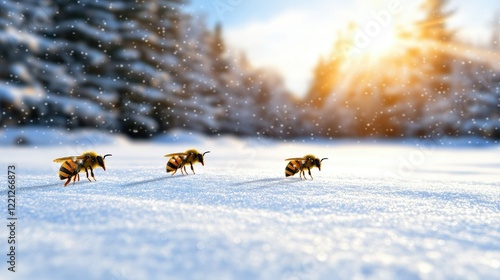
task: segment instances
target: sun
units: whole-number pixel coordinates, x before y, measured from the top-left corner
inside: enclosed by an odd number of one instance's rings
[[[355,56],[365,61],[369,60],[370,62],[374,62],[382,60],[388,56],[394,55],[398,50],[400,39],[394,27],[390,26],[385,26],[387,27],[375,29],[375,31],[365,32],[362,30],[358,30],[354,35],[353,39],[352,52]]]
[[[377,68],[394,59],[404,57],[409,43],[407,36],[408,29],[403,26],[394,24],[374,28],[370,28],[370,26],[360,27],[356,25],[355,28],[345,29],[344,37],[339,40],[345,42],[340,44],[340,48],[335,49],[342,54],[344,58],[344,63],[347,68],[355,66],[361,69],[369,67],[372,68]]]
[[[387,56],[394,56],[405,42],[406,33],[414,34],[414,23],[419,17],[415,7],[416,4],[405,3],[404,5],[399,1],[373,0],[361,0],[362,5],[360,8],[360,17],[354,20],[354,28],[350,30],[354,51],[364,58],[368,57],[373,60],[382,60]]]
[[[369,54],[375,56],[383,56],[391,53],[396,50],[397,44],[397,35],[393,27],[388,27],[383,30],[375,37],[373,37],[370,43],[364,51]]]

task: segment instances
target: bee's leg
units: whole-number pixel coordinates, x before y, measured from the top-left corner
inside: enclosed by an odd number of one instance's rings
[[[80,180],[80,176],[78,172],[76,176],[75,174],[75,180],[77,177],[79,182]]]
[[[311,179],[312,181],[313,179],[313,177],[312,177],[310,168],[308,166],[308,174],[310,175]],[[305,176],[304,175],[304,177],[305,177]]]
[[[91,174],[91,175],[94,180],[95,181],[96,181],[93,171],[92,167],[89,167]],[[90,182],[90,179],[89,180]]]
[[[85,170],[87,179],[91,182],[90,178],[89,177],[88,170],[86,167]]]
[[[174,171],[171,175],[173,176],[177,171],[179,169],[174,169]]]
[[[188,173],[186,169],[186,167],[184,164],[183,168],[185,175],[188,175]]]
[[[195,173],[192,163],[190,163],[191,171],[192,169],[193,174],[195,174]]]
[[[70,182],[72,178],[70,176],[66,182],[65,181],[64,187],[66,187]]]

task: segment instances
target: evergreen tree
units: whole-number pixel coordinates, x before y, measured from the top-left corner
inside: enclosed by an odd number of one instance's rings
[[[459,65],[462,71],[462,77],[460,80],[467,92],[464,99],[461,104],[464,112],[464,116],[461,127],[462,135],[469,135],[479,137],[500,138],[500,108],[498,104],[500,104],[500,71],[487,62],[475,61]]]
[[[173,107],[175,111],[173,115],[173,126],[209,133],[220,133],[220,127],[219,119],[223,116],[223,110],[222,99],[217,80],[213,70],[213,58],[210,54],[210,46],[212,34],[206,27],[204,21],[196,21],[194,27],[186,26],[180,29],[187,31],[176,52],[176,59],[179,60],[177,68],[171,70],[176,72],[173,79],[175,81],[172,88],[174,95]],[[187,21],[184,23],[194,25]]]
[[[453,11],[447,11],[448,0],[425,0],[421,7],[423,14],[423,19],[417,22],[418,30],[418,35],[420,39],[427,40],[431,40],[435,42],[447,43],[453,41],[453,31],[450,31],[447,26],[447,22],[449,18],[453,15]],[[441,47],[435,44],[434,49],[438,49]]]
[[[333,46],[331,53],[326,57],[321,57],[318,62],[314,70],[313,80],[305,98],[307,102],[301,103],[302,119],[309,120],[304,124],[304,128],[308,133],[306,134],[322,135],[331,137],[336,136],[345,135],[352,132],[351,125],[355,117],[352,113],[352,108],[346,108],[349,97],[348,89],[343,86],[346,84],[346,75],[349,76],[349,73],[342,73],[350,59],[352,54],[351,49],[353,45],[351,37],[356,27],[353,23],[350,23],[344,32],[337,32],[337,38]]]
[[[57,53],[46,59],[46,63],[59,63],[63,69],[75,82],[69,90],[54,90],[52,94],[56,100],[60,100],[61,108],[55,107],[54,110],[59,111],[60,119],[64,120],[64,126],[71,128],[82,127],[93,127],[113,131],[121,129],[118,120],[119,87],[125,82],[114,72],[112,57],[115,51],[119,49],[122,42],[120,34],[120,24],[109,7],[119,10],[125,6],[116,0],[101,2],[84,0],[76,2],[69,2],[62,4],[56,1],[59,10],[54,18],[54,25],[46,32],[46,36],[50,36],[59,42]]]
[[[333,93],[335,86],[340,84],[341,68],[350,58],[352,54],[350,50],[352,47],[352,40],[349,36],[354,32],[355,25],[351,23],[347,28],[346,32],[337,32],[337,40],[336,40],[329,56],[320,58],[314,70],[312,83],[306,94],[306,98],[311,104],[313,108],[322,108],[329,96]]]
[[[47,26],[51,25],[55,10],[50,1],[27,0],[22,3],[7,1],[0,2],[0,66],[0,103],[2,110],[0,117],[0,124],[4,126],[9,125],[40,124],[48,121],[52,122],[54,118],[47,117],[49,113],[53,113],[50,109],[51,100],[47,96],[47,92],[54,88],[68,89],[72,82],[58,66],[46,63],[45,58],[55,53],[57,43],[52,41],[40,34],[47,30]],[[42,107],[37,104],[48,101],[49,106]],[[61,79],[56,83],[54,79]]]
[[[310,102],[313,108],[320,108],[324,106],[324,101],[332,92],[334,88],[335,82],[335,78],[338,74],[336,70],[337,64],[335,60],[331,60],[321,57],[316,65],[314,70],[313,81],[311,86],[306,96],[308,102]]]
[[[225,56],[227,55],[226,45],[223,39],[222,26],[220,22],[216,24],[211,40],[210,45],[210,51],[209,55],[213,56],[213,70],[215,75],[219,76],[223,74],[228,72],[229,68],[229,64],[226,60]]]
[[[178,10],[182,1],[169,0],[142,1],[112,0],[101,2],[82,0],[61,5],[52,34],[60,40],[66,41],[65,47],[61,52],[69,69],[69,74],[76,79],[77,85],[73,91],[65,94],[97,105],[94,113],[100,121],[95,127],[121,131],[133,137],[149,137],[161,130],[167,129],[169,115],[161,109],[169,106],[169,93],[165,91],[171,81],[169,71],[177,67],[175,55],[181,33],[177,30],[181,15]],[[79,120],[89,118],[88,114],[77,114],[73,119]],[[83,125],[79,122],[74,125]]]
[[[492,24],[492,32],[490,41],[490,45],[493,50],[500,50],[500,41],[499,43],[500,37],[500,11],[498,11],[495,15]]]
[[[179,94],[179,85],[185,70],[181,61],[186,57],[182,45],[185,23],[189,20],[181,11],[184,0],[157,0],[155,1],[139,1],[133,8],[128,9],[125,18],[123,12],[115,14],[123,23],[123,28],[121,32],[123,36],[122,48],[134,56],[130,57],[119,57],[114,60],[121,76],[127,77],[127,84],[120,89],[120,118],[124,120],[124,132],[140,137],[149,137],[160,131],[166,131],[174,125],[175,112],[177,105],[176,101]]]
[[[416,66],[423,70],[419,82],[422,87],[426,101],[423,109],[421,118],[419,122],[421,126],[420,130],[433,136],[458,135],[459,131],[457,125],[456,114],[460,112],[454,110],[454,103],[453,99],[458,89],[454,88],[450,78],[453,74],[452,64],[453,58],[449,51],[454,43],[453,32],[447,26],[447,21],[454,13],[446,10],[447,0],[426,0],[421,7],[424,14],[423,19],[417,23],[418,33],[417,41],[422,42],[422,46],[415,54],[423,59]]]

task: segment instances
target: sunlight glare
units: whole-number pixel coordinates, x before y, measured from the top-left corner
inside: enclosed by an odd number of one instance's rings
[[[405,43],[404,33],[411,33],[415,32],[413,26],[419,15],[418,10],[418,4],[398,1],[374,0],[360,0],[359,5],[360,12],[361,17],[355,20],[356,29],[352,30],[352,52],[362,61],[366,62],[367,60],[372,63],[379,63],[387,57],[396,55],[401,49],[401,45]]]
[[[393,28],[391,27],[386,27],[377,37],[373,38],[371,44],[364,49],[363,51],[370,55],[376,56],[380,56],[388,54],[395,50],[396,46],[397,36]]]

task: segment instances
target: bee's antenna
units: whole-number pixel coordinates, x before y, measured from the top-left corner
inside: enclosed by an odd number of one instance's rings
[[[324,159],[325,160],[329,158],[325,158],[321,159],[321,163]]]
[[[103,159],[105,159],[105,157],[109,156],[113,156],[111,154],[107,154],[103,156]]]
[[[207,153],[210,153],[210,151],[207,151],[202,154],[203,156]]]

